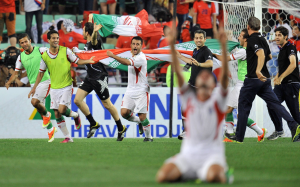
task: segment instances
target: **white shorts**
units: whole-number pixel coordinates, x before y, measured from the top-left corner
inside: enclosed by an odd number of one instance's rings
[[[59,105],[63,105],[68,106],[71,104],[71,100],[73,92],[73,86],[72,85],[59,89],[52,89],[50,90],[51,104],[50,109],[58,109]]]
[[[125,94],[122,101],[121,108],[125,108],[130,110],[135,113],[148,113],[149,101],[149,93],[147,92],[141,92],[141,93],[134,95],[126,93]]]
[[[242,87],[244,82],[239,80],[238,81],[235,86],[233,90],[230,92],[227,105],[233,108],[237,109],[238,107],[238,103],[240,91]]]
[[[199,179],[202,181],[206,181],[207,175],[207,173],[209,169],[212,165],[219,165],[223,167],[225,173],[228,169],[225,157],[220,155],[213,155],[204,159],[201,159],[200,163],[199,160],[197,161],[194,159],[189,159],[185,157],[181,154],[180,153],[170,158],[165,161],[165,164],[172,163],[178,168],[181,174],[181,179],[184,180],[192,180]]]
[[[51,83],[50,79],[48,80],[47,80],[43,82],[39,83],[39,84],[36,89],[36,91],[32,98],[38,99],[41,103],[44,103],[45,99],[48,95],[50,90]],[[31,85],[31,87],[32,89],[34,85]]]

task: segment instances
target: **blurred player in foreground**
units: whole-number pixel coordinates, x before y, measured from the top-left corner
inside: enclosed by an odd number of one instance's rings
[[[95,63],[93,60],[94,57],[88,60],[80,60],[68,47],[59,46],[59,35],[57,31],[51,29],[47,34],[48,41],[51,47],[45,51],[42,55],[39,72],[37,76],[36,81],[34,86],[28,95],[28,98],[35,93],[37,87],[41,81],[47,69],[48,69],[50,73],[51,85],[50,93],[51,99],[51,104],[50,108],[54,110],[56,119],[58,126],[61,130],[65,137],[65,140],[60,143],[69,143],[73,141],[69,132],[66,125],[63,115],[67,117],[73,117],[75,122],[75,126],[77,130],[81,128],[81,121],[78,113],[70,110],[68,107],[70,105],[73,92],[72,80],[70,68],[71,68],[70,63],[76,63],[80,65],[91,63]]]
[[[225,117],[226,124],[225,129],[226,127],[224,143],[225,142],[231,142],[233,141],[226,137],[229,136],[234,136],[234,120],[233,115],[232,113],[233,109],[237,109],[238,105],[238,101],[241,88],[243,85],[245,78],[246,73],[247,75],[247,58],[246,54],[247,40],[248,34],[247,29],[243,29],[240,34],[238,38],[240,44],[243,48],[238,49],[235,53],[230,55],[231,56],[227,56],[227,60],[229,61],[234,60],[238,60],[238,80],[233,90],[230,92],[227,105],[228,105],[228,109],[226,113],[226,119]],[[247,127],[251,128],[253,130],[257,133],[258,141],[259,142],[260,142],[264,141],[265,133],[266,135],[266,130],[265,128],[261,128],[250,118],[248,118],[247,123]],[[216,59],[222,60],[222,55],[213,54],[218,58]]]
[[[216,88],[217,84],[215,76],[209,70],[202,70],[198,75],[196,79],[196,88],[193,88],[184,82],[184,79],[182,73],[182,69],[177,58],[174,44],[176,36],[175,32],[176,28],[173,28],[169,37],[168,40],[171,45],[172,60],[175,72],[176,72],[181,95],[181,102],[183,110],[186,115],[186,136],[183,140],[180,153],[166,160],[162,167],[159,170],[156,177],[157,182],[175,182],[181,180],[199,180],[205,182],[209,182],[224,183],[232,181],[233,177],[228,170],[225,155],[225,149],[222,134],[222,124],[227,108],[227,99],[228,91],[227,89],[229,82],[228,78],[229,74],[228,62],[226,56],[226,34],[222,31],[219,35],[223,53],[223,56],[220,81],[220,86]]]
[[[122,64],[128,66],[128,85],[124,96],[122,101],[121,110],[121,116],[129,121],[135,122],[139,124],[139,128],[140,134],[143,134],[143,131],[145,131],[145,137],[144,142],[148,141],[153,142],[153,137],[152,139],[151,132],[150,123],[147,117],[149,102],[149,96],[150,88],[148,84],[147,75],[147,60],[145,54],[141,52],[143,41],[141,37],[137,36],[132,38],[131,43],[131,48],[132,58],[128,59],[122,58],[115,55],[110,51],[107,51],[107,55],[115,59]],[[134,114],[138,112],[138,117]]]
[[[6,84],[6,88],[8,89],[10,85],[18,76],[19,70],[25,69],[32,88],[34,87],[39,70],[41,58],[42,54],[48,49],[45,47],[33,47],[31,44],[31,40],[27,33],[20,34],[18,41],[20,45],[24,50],[18,57],[16,62],[15,71],[14,73]],[[40,114],[43,120],[43,128],[47,128],[49,138],[48,142],[52,142],[54,139],[54,135],[57,130],[52,124],[50,120],[51,118],[51,113],[47,111],[44,105],[45,98],[46,98],[49,92],[51,83],[50,78],[48,71],[46,71],[40,83],[36,88],[36,92],[33,96],[31,100],[32,105],[35,107]]]

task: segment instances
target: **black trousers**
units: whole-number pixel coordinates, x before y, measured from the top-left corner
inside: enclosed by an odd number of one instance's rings
[[[300,86],[299,83],[293,83],[289,84],[286,84],[276,85],[273,90],[281,104],[284,100],[285,101],[287,106],[289,109],[292,116],[297,123],[300,124],[299,102],[299,90]],[[268,107],[269,114],[274,124],[276,132],[277,131],[282,131],[283,129],[282,124],[282,120],[279,115],[277,111],[271,110]]]
[[[256,95],[260,97],[266,102],[269,109],[277,111],[280,118],[283,117],[287,122],[290,129],[294,129],[295,128],[297,124],[294,120],[286,110],[284,106],[283,107],[275,94],[272,89],[271,84],[271,80],[269,79],[268,78],[266,82],[263,82],[258,79],[251,79],[247,78],[244,80],[244,84],[240,92],[238,108],[238,114],[239,114],[236,134],[237,140],[238,141],[243,142],[245,134],[247,121],[252,105]]]

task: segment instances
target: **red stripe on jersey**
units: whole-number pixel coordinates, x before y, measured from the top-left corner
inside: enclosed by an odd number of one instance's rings
[[[234,56],[233,57],[233,53],[232,55],[233,59],[236,60]]]
[[[191,100],[193,99],[189,98],[187,102],[186,108],[183,112],[183,116],[185,117],[185,121],[187,121],[185,128],[186,134],[188,137],[190,133],[189,130],[189,118],[190,114],[194,112],[194,107]]]
[[[148,112],[149,104],[149,96],[148,92],[146,92],[147,98],[147,110]]]
[[[134,66],[134,61],[131,59],[130,59],[132,63],[132,66]]]
[[[22,69],[16,68],[14,69],[19,70],[20,70]]]
[[[217,114],[217,125],[216,134],[214,138],[215,139],[217,139],[220,126],[225,116],[225,112],[224,114],[219,108],[217,102],[215,102],[214,107],[215,105],[215,110]]]
[[[46,99],[46,98],[48,95],[50,90],[51,84],[49,84],[48,89],[46,95],[44,99]]]
[[[138,76],[141,70],[142,66],[141,66],[138,68],[134,67],[136,74],[136,83],[138,83]]]
[[[40,71],[45,72],[46,70],[39,69]]]

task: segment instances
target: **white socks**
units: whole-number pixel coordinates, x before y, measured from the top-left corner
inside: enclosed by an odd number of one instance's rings
[[[146,126],[143,126],[144,131],[146,139],[147,138],[152,138],[151,135],[151,128],[150,124]]]
[[[263,130],[255,123],[254,123],[248,127],[250,128],[256,132],[258,136],[262,135],[263,134]]]
[[[71,110],[69,118],[70,117],[77,118],[79,114],[76,112],[72,111]]]
[[[136,123],[140,123],[141,122],[139,118],[139,117],[136,116],[135,113],[131,113],[130,117],[126,119],[129,121],[136,122]]]
[[[231,134],[234,133],[234,129],[232,128],[234,128],[234,124],[231,122],[226,122],[225,124],[227,133]]]
[[[58,126],[62,132],[63,134],[66,138],[70,138],[71,139],[70,133],[69,132],[66,126],[66,125],[65,121],[62,121],[62,123],[61,121],[59,125],[58,123]]]

